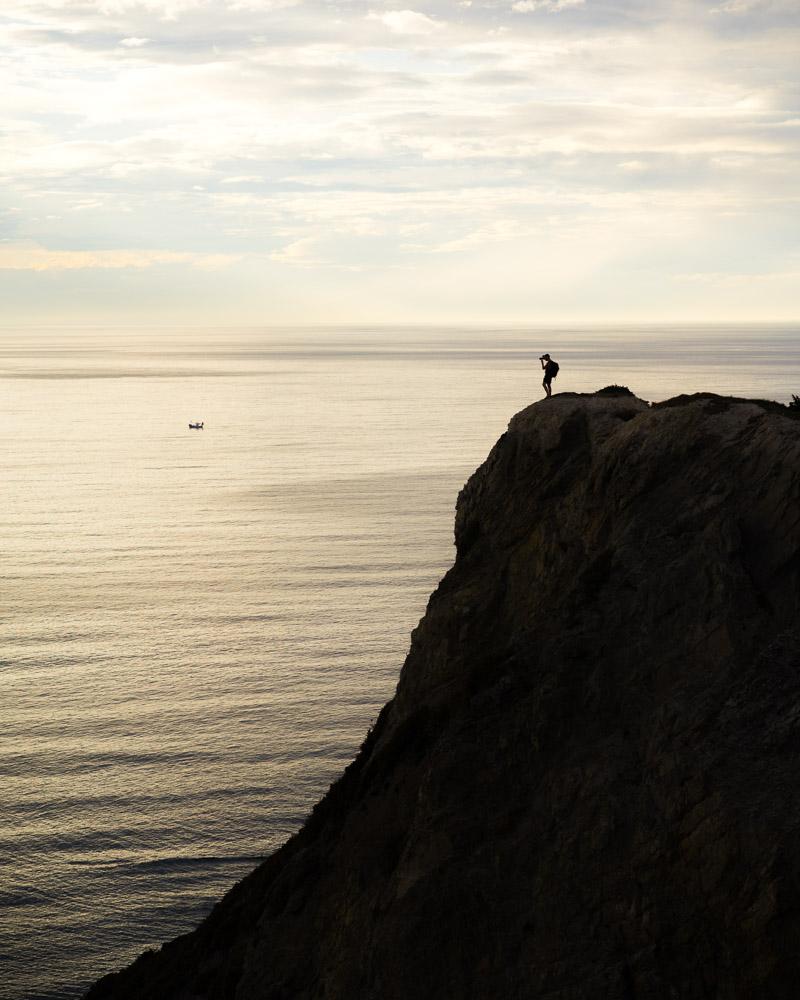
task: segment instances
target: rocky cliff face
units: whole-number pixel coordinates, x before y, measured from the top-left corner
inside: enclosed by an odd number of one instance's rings
[[[416,629],[394,700],[385,707],[358,757],[292,840],[228,894],[199,929],[96,984],[88,997],[147,1000],[311,1000],[594,1000],[598,998],[784,998],[795,995],[800,966],[800,425],[780,406],[706,396],[684,397],[653,407],[629,395],[565,395],[533,405],[519,414],[459,496],[456,523],[457,558]]]

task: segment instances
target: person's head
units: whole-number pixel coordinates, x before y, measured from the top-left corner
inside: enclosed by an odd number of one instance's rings
[[[549,354],[546,354],[542,355],[540,360],[544,360],[548,361],[550,360],[550,356]]]

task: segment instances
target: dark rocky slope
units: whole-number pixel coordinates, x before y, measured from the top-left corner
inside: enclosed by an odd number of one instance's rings
[[[359,756],[293,839],[227,895],[199,929],[94,985],[90,999],[385,1000],[594,1000],[598,998],[786,998],[795,995],[800,974],[800,659],[800,426],[783,407],[711,396],[684,397],[653,407],[629,395],[557,396],[521,411],[460,495],[456,519],[457,558],[416,630],[394,701],[385,707]]]

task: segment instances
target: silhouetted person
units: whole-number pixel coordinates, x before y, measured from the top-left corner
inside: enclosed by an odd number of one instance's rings
[[[558,363],[551,359],[549,354],[545,354],[539,358],[544,373],[543,384],[547,398],[551,396],[551,380],[557,376],[559,369]]]

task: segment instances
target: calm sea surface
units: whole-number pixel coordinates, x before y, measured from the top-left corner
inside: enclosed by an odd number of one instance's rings
[[[195,924],[225,890],[296,830],[315,801],[349,761],[393,686],[428,595],[452,561],[452,518],[457,491],[517,411],[542,395],[538,355],[547,350],[562,364],[556,391],[591,391],[617,381],[651,401],[698,390],[787,400],[800,389],[800,328],[788,326],[537,330],[173,331],[5,332],[0,340],[0,999],[73,998],[92,980]],[[192,418],[204,419],[204,431],[187,430]]]

